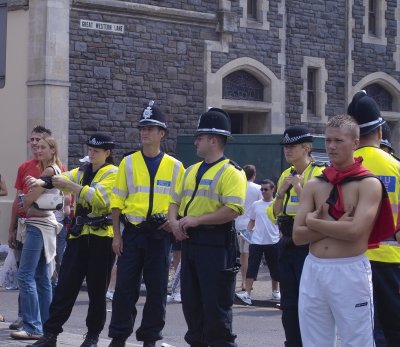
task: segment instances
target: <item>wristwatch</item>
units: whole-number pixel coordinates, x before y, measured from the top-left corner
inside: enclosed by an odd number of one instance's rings
[[[278,192],[276,192],[275,197],[277,199],[283,199],[283,195],[282,197]]]

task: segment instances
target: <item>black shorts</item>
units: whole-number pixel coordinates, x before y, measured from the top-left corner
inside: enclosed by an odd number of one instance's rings
[[[258,271],[262,258],[263,253],[270,272],[271,279],[275,281],[279,281],[278,262],[278,251],[277,244],[262,245],[254,244],[250,244],[249,251],[248,270],[247,268],[246,278],[251,278],[255,280],[257,279]]]

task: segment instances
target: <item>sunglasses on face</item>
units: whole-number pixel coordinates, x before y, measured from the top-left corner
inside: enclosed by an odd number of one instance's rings
[[[271,189],[267,188],[261,188],[260,191],[268,191]]]

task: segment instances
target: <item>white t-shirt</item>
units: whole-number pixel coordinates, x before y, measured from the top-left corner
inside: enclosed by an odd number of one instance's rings
[[[272,204],[272,202],[267,202],[261,199],[253,203],[249,211],[250,219],[255,220],[255,224],[251,240],[253,244],[265,245],[278,243],[279,239],[279,231],[278,226],[273,223],[268,217],[266,210],[266,208]]]
[[[247,186],[246,195],[244,206],[244,214],[239,216],[235,219],[235,227],[237,231],[241,230],[246,229],[250,219],[249,211],[251,207],[252,204],[256,201],[262,199],[262,194],[260,190],[261,186],[252,182],[247,182]]]

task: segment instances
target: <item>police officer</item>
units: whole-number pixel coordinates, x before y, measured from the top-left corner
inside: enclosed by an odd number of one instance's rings
[[[110,196],[118,168],[112,164],[112,149],[116,146],[110,135],[103,133],[94,133],[87,142],[89,162],[80,167],[56,176],[51,179],[53,185],[60,189],[73,192],[75,204],[74,208],[75,216],[72,229],[69,234],[66,248],[60,270],[58,281],[50,308],[50,315],[44,326],[44,336],[32,345],[36,347],[56,347],[57,335],[63,331],[62,326],[68,320],[84,279],[86,278],[89,300],[89,306],[86,321],[88,332],[80,347],[96,347],[100,333],[104,326],[106,318],[106,293],[115,257],[111,247],[113,238],[113,232],[111,224]],[[49,180],[38,180],[46,187],[51,188]]]
[[[325,165],[314,162],[311,154],[313,138],[308,128],[302,125],[290,126],[285,130],[281,144],[284,148],[285,159],[292,165],[282,173],[278,181],[277,192],[273,204],[267,208],[268,217],[272,220],[277,222],[282,236],[278,244],[279,250],[279,266],[281,297],[282,321],[286,338],[285,347],[301,347],[302,345],[298,316],[298,303],[300,279],[304,262],[308,252],[308,246],[295,246],[292,240],[292,232],[294,217],[296,214],[299,203],[299,198],[303,187],[312,177],[320,175]]]
[[[244,202],[247,183],[245,174],[239,166],[224,156],[224,148],[228,137],[231,137],[231,127],[229,115],[221,109],[211,108],[200,117],[195,142],[198,156],[205,160],[189,167],[185,174],[179,198],[174,200],[170,207],[169,216],[174,235],[178,240],[182,240],[181,279],[181,291],[183,311],[188,327],[185,339],[191,347],[216,346],[236,346],[235,341],[236,336],[232,332],[232,306],[234,297],[235,277],[239,268],[236,263],[236,234],[233,227],[233,222],[236,217],[244,212]]]
[[[379,248],[372,248],[365,252],[371,263],[374,298],[375,325],[374,330],[375,340],[377,347],[391,347],[400,346],[400,298],[399,294],[400,282],[400,232],[398,231],[393,237],[381,243]],[[385,124],[384,120],[381,116],[378,105],[364,90],[356,93],[348,107],[348,113],[355,118],[360,127],[360,147],[355,151],[354,156],[363,158],[363,165],[384,182],[391,202],[394,222],[398,226],[398,213],[400,206],[399,198],[400,190],[400,162],[392,156],[379,148],[382,140],[382,129]]]
[[[139,127],[142,146],[142,150],[126,156],[120,163],[111,202],[114,232],[113,249],[118,256],[116,286],[112,306],[112,316],[109,328],[109,336],[113,338],[109,347],[116,347],[125,346],[125,341],[132,333],[137,311],[135,306],[139,297],[142,274],[146,288],[146,300],[143,310],[142,322],[136,333],[137,341],[144,341],[143,346],[150,347],[155,345],[155,341],[162,339],[161,332],[165,323],[165,316],[169,266],[170,238],[166,216],[171,199],[177,184],[179,185],[184,173],[184,168],[181,162],[166,154],[160,150],[160,142],[165,137],[167,128],[163,112],[151,101],[145,109],[139,122]],[[120,218],[125,224],[122,237],[120,231]]]

